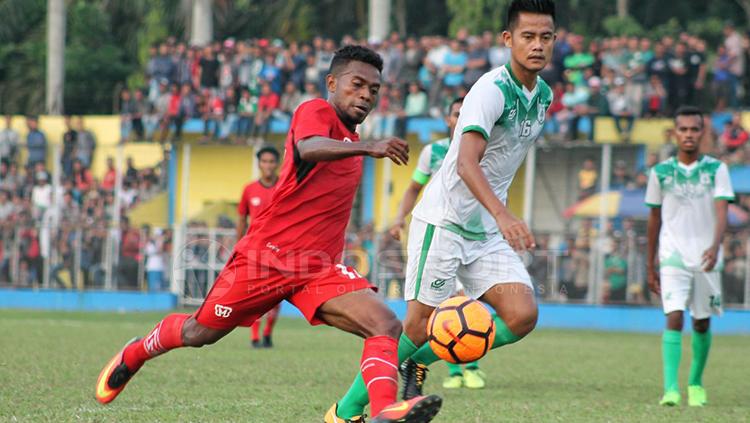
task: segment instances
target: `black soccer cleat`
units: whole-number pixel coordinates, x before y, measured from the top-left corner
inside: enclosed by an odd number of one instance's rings
[[[399,371],[403,382],[402,399],[407,400],[423,395],[423,387],[428,370],[427,366],[420,364],[409,358],[400,365]]]
[[[273,346],[273,345],[270,334],[269,336],[268,336],[264,336],[263,341],[263,345],[261,345],[265,348],[272,348]]]

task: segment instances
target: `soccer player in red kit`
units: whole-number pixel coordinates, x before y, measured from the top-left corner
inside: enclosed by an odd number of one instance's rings
[[[246,233],[249,219],[251,226],[253,220],[259,216],[260,212],[270,204],[272,194],[278,180],[277,172],[280,154],[273,146],[267,146],[260,149],[256,155],[261,173],[260,179],[245,186],[240,203],[238,205],[238,212],[239,218],[237,228],[237,240],[241,240]],[[261,318],[257,319],[251,326],[251,345],[255,348],[272,348],[272,332],[280,310],[281,302]],[[262,318],[265,318],[265,327],[263,333],[263,344],[260,340],[260,330]]]
[[[281,174],[270,204],[253,223],[250,232],[239,241],[204,302],[195,314],[168,314],[145,338],[132,340],[105,365],[96,384],[96,399],[103,404],[111,402],[146,361],[175,348],[213,344],[238,326],[248,326],[284,299],[296,306],[312,325],[327,324],[365,338],[360,368],[371,401],[372,423],[397,422],[430,422],[442,404],[442,398],[432,395],[396,402],[398,383],[397,345],[402,326],[394,314],[374,292],[374,287],[353,269],[340,264],[344,246],[344,235],[363,168],[363,156],[387,158],[400,165],[408,161],[408,144],[403,140],[392,138],[374,142],[360,142],[355,129],[365,118],[377,101],[383,62],[377,53],[362,46],[347,46],[335,52],[326,81],[329,100],[313,99],[300,105],[292,118],[285,148],[286,152]],[[348,421],[363,421],[362,416]]]

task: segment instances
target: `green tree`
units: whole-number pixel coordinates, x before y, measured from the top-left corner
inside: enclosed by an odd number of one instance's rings
[[[446,0],[448,10],[452,16],[449,27],[449,35],[455,35],[458,30],[465,27],[471,34],[478,34],[486,30],[498,32],[504,29],[505,25],[505,13],[511,0]]]

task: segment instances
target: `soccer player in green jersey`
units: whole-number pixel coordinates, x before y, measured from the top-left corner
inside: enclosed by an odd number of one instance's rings
[[[688,308],[692,316],[693,329],[692,342],[693,357],[688,381],[688,406],[704,406],[707,400],[702,378],[711,345],[710,316],[722,314],[721,295],[721,270],[723,266],[722,239],[727,226],[728,201],[735,199],[727,166],[717,159],[700,154],[699,147],[705,128],[702,112],[694,107],[682,107],[675,114],[675,129],[678,151],[676,155],[656,165],[650,173],[645,201],[651,209],[648,224],[648,279],[651,290],[661,296],[667,325],[662,338],[664,394],[660,404],[670,406],[680,405],[681,397],[678,384],[684,309]]]
[[[463,102],[463,97],[454,100],[449,107],[449,112],[445,119],[448,130],[448,137],[436,141],[424,147],[421,152],[411,182],[404,195],[396,218],[390,229],[390,234],[397,240],[401,240],[401,232],[405,226],[405,219],[413,210],[420,192],[427,183],[432,175],[434,175],[443,163],[453,136]],[[455,389],[463,387],[474,389],[483,389],[486,383],[484,373],[480,370],[478,361],[467,364],[465,373],[460,364],[446,363],[449,369],[449,375],[442,384],[445,389]],[[456,288],[455,295],[465,295],[460,281],[456,281]],[[409,369],[404,368],[404,372],[409,374]],[[415,363],[411,365],[423,366]],[[427,371],[426,367],[420,370]]]
[[[553,0],[512,0],[507,13],[507,30],[502,33],[505,43],[511,50],[511,61],[506,65],[487,72],[472,87],[464,100],[454,135],[443,164],[427,185],[423,196],[414,210],[409,232],[405,295],[407,302],[407,313],[398,351],[398,361],[428,365],[439,360],[427,343],[427,321],[434,308],[453,294],[457,279],[461,280],[467,296],[482,300],[495,310],[496,336],[492,348],[516,342],[528,334],[536,325],[538,311],[531,280],[518,253],[535,248],[534,237],[524,222],[511,214],[505,204],[509,187],[528,150],[542,132],[547,109],[552,101],[552,90],[538,75],[551,59],[555,37],[555,6]],[[358,377],[344,398],[337,403],[336,414],[343,420],[361,413],[367,402],[367,393],[362,378]],[[406,397],[420,394],[426,373],[407,364],[404,392]]]

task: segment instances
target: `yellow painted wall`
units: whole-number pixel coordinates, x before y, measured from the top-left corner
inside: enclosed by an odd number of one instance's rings
[[[192,145],[191,150],[189,189],[189,197],[187,214],[188,218],[198,215],[204,207],[214,203],[229,202],[235,203],[239,201],[244,185],[250,181],[254,164],[251,147],[238,146]],[[178,175],[176,206],[176,218],[179,223],[185,211],[182,207],[182,149],[178,148]],[[212,225],[217,222],[205,222]]]

